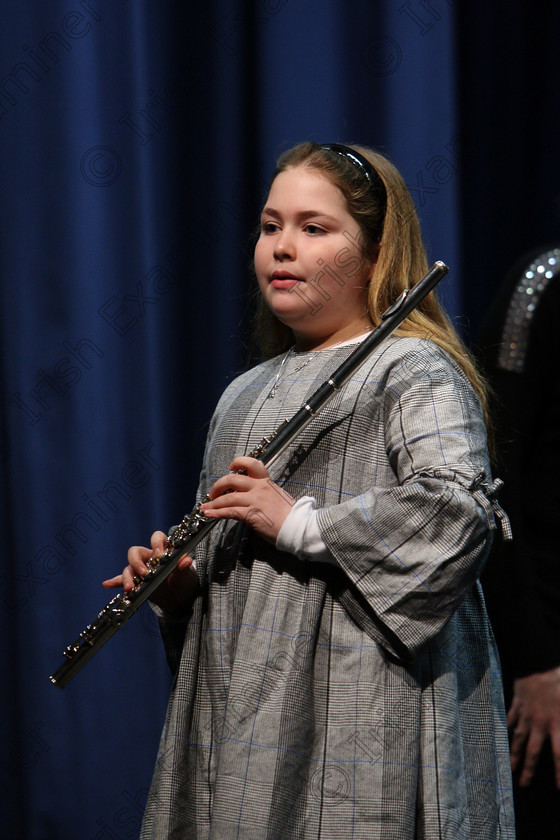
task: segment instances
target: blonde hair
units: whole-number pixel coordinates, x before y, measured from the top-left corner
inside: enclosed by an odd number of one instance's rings
[[[414,286],[428,270],[428,263],[415,206],[404,181],[397,169],[386,157],[364,146],[349,146],[368,160],[383,183],[386,193],[386,206],[358,166],[343,156],[310,141],[294,146],[279,158],[272,180],[282,171],[300,166],[314,169],[323,174],[340,190],[346,199],[349,212],[359,225],[362,233],[362,257],[374,269],[367,288],[367,311],[373,325],[380,324],[381,316],[406,288]],[[480,399],[487,420],[487,386],[476,366],[474,359],[458,335],[432,290],[398,327],[394,334],[430,339],[444,350],[464,372]],[[294,343],[291,329],[278,320],[260,299],[257,317],[257,332],[263,356],[269,358],[288,349]]]

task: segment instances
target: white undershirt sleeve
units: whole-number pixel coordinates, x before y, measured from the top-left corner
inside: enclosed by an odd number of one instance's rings
[[[279,550],[288,552],[295,555],[300,559],[315,562],[329,563],[337,566],[337,561],[326,546],[321,536],[317,522],[316,500],[312,497],[304,496],[295,503],[283,524],[276,540],[276,546]]]

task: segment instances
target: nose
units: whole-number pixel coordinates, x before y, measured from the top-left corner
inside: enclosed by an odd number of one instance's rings
[[[281,232],[275,240],[274,251],[274,258],[279,261],[287,260],[294,260],[296,253],[296,249],[294,235],[289,229],[283,228]]]

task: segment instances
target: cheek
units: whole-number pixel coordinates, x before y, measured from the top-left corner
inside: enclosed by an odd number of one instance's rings
[[[254,253],[254,261],[255,271],[258,276],[263,273],[266,263],[267,259],[266,250],[266,246],[265,241],[260,237],[255,246]]]
[[[255,274],[261,293],[263,293],[268,285],[268,280],[266,274],[268,266],[268,262],[262,240],[258,240],[255,248],[253,261]]]

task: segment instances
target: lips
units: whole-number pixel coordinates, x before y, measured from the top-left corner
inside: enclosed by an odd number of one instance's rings
[[[301,279],[287,271],[275,271],[271,276],[271,287],[278,289],[289,289],[294,287],[297,283],[302,282]]]

